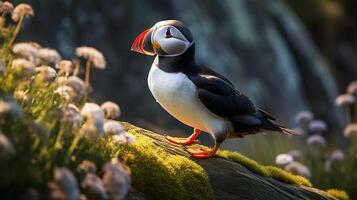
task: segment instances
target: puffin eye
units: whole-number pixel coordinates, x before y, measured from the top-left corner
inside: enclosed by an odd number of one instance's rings
[[[165,34],[165,38],[169,38],[173,37],[171,33],[171,27],[168,27]]]

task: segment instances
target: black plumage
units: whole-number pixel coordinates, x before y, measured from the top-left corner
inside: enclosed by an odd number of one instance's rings
[[[159,61],[158,66],[164,71],[172,73],[181,72],[185,74],[194,84],[197,88],[197,95],[201,102],[213,113],[230,121],[238,138],[248,134],[254,134],[257,132],[264,130],[292,133],[292,131],[276,123],[276,119],[268,113],[256,107],[249,98],[236,89],[232,83],[223,76],[201,64],[196,63],[194,56],[194,43],[186,52],[181,55],[173,57],[159,56]]]
[[[148,83],[150,91],[163,108],[180,121],[194,128],[193,132],[189,137],[185,138],[166,136],[169,141],[175,144],[185,145],[189,145],[197,142],[197,138],[202,131],[209,133],[215,140],[215,145],[208,151],[201,149],[185,147],[193,158],[208,158],[215,155],[221,144],[226,138],[239,137],[260,132],[265,130],[274,131],[290,134],[295,134],[295,132],[278,124],[273,116],[255,106],[250,99],[239,91],[234,86],[228,79],[203,65],[199,64],[195,61],[195,47],[192,35],[185,25],[181,22],[176,20],[165,20],[157,23],[151,28],[144,31],[136,38],[131,48],[133,51],[151,56],[158,55],[151,67],[148,78]]]

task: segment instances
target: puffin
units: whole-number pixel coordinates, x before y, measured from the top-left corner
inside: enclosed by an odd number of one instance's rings
[[[183,145],[193,158],[208,158],[214,156],[217,151],[224,140],[228,138],[240,138],[245,136],[267,131],[272,132],[278,132],[293,135],[298,133],[277,123],[276,118],[267,112],[255,106],[249,98],[242,93],[225,77],[205,66],[196,62],[195,55],[195,43],[191,32],[183,22],[176,20],[165,20],[158,22],[152,27],[143,31],[134,41],[131,47],[131,51],[151,56],[155,56],[154,62],[151,66],[147,80],[150,91],[156,100],[168,113],[181,122],[193,128],[193,134],[186,138],[166,136],[167,140],[175,144]],[[198,143],[197,138],[202,131],[211,135],[215,142],[214,146],[209,150],[195,147],[192,143]]]

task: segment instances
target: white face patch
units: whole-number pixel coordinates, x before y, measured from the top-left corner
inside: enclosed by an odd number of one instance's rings
[[[154,30],[151,40],[152,40],[152,43],[158,43],[163,51],[169,55],[163,55],[166,56],[175,56],[179,55],[183,53],[190,47],[192,43],[190,43],[180,31],[175,27],[170,25],[165,25],[167,26],[162,26]]]

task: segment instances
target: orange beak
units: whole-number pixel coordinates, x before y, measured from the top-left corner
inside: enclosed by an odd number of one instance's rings
[[[153,56],[156,54],[154,50],[153,51],[153,46],[151,40],[151,36],[152,30],[150,29],[148,29],[144,31],[136,38],[131,47],[131,51],[137,52],[142,54],[147,55]]]

